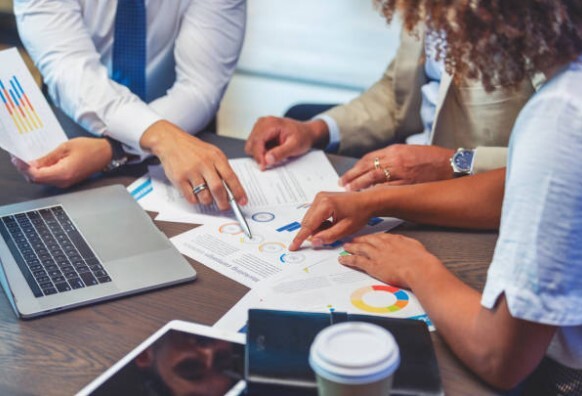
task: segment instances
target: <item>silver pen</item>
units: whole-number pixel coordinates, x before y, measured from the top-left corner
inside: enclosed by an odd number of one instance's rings
[[[252,235],[249,227],[236,201],[232,192],[226,183],[223,180],[223,184],[227,192],[228,198],[229,203],[232,209],[239,224],[243,230],[246,236],[252,239]]]

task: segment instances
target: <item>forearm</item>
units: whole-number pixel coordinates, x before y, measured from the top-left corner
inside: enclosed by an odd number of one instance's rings
[[[452,227],[476,229],[497,229],[499,225],[504,191],[505,175],[505,168],[477,175],[438,182],[395,187],[381,186],[366,191],[368,204],[372,209],[375,216],[391,216],[418,223]]]
[[[85,129],[96,135],[106,134],[135,149],[139,148],[138,142],[141,135],[147,127],[161,118],[125,87],[111,80],[106,67],[101,61],[101,56],[97,51],[83,19],[83,11],[78,1],[27,1],[21,0],[15,2],[15,12],[21,37],[27,50],[40,70],[55,104]]]
[[[191,3],[184,13],[179,33],[174,44],[174,53],[176,77],[174,84],[164,95],[148,104],[152,110],[174,124],[191,134],[200,132],[215,116],[226,88],[234,72],[241,50],[245,31],[246,13],[246,3],[242,0],[205,0]]]
[[[534,370],[541,360],[555,332],[556,328],[513,318],[509,311],[504,296],[500,297],[496,307],[491,310],[482,307],[480,303],[481,295],[461,281],[449,271],[436,259],[415,272],[409,278],[409,285],[428,314],[439,333],[455,354],[462,361],[474,372],[487,382],[498,388],[509,389],[515,386]]]

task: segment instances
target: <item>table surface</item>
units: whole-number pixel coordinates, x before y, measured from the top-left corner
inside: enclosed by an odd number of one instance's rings
[[[198,279],[190,283],[85,307],[31,320],[20,320],[16,318],[4,294],[0,292],[0,395],[59,395],[74,394],[151,334],[170,320],[177,319],[212,325],[246,293],[248,289],[193,260],[188,259],[198,273]],[[458,276],[475,289],[482,290],[497,236],[494,232],[471,232],[405,224],[394,231],[419,239]],[[495,394],[493,390],[485,385],[465,368],[451,353],[436,331],[432,334],[446,395]],[[0,152],[0,205],[63,193],[60,189],[26,183],[10,164],[8,154]],[[96,177],[72,189],[78,190],[113,184],[127,185],[147,171],[144,165],[136,165],[105,177]],[[209,134],[202,134],[203,138],[221,147],[230,159],[243,156],[243,141]],[[157,226],[170,237],[190,229],[192,225],[156,221]],[[340,174],[354,163],[353,159],[331,155],[330,159]]]

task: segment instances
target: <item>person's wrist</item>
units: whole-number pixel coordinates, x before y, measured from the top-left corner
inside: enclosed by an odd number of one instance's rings
[[[169,122],[164,120],[161,120],[156,122],[146,129],[140,140],[140,145],[143,149],[148,151],[159,158],[162,157],[167,147],[175,146],[174,142],[177,133],[183,133],[182,131]]]
[[[451,159],[457,150],[451,149],[446,149],[441,159],[440,166],[441,181],[442,180],[452,179],[454,176],[451,166]]]
[[[428,281],[432,280],[439,279],[439,274],[443,271],[447,271],[443,263],[435,256],[427,252],[425,256],[422,259],[413,261],[413,264],[407,267],[403,274],[404,281],[413,292],[420,286],[420,287]]]
[[[357,211],[362,214],[368,218],[380,216],[377,213],[380,212],[379,207],[381,200],[379,200],[377,192],[375,192],[376,188],[372,188],[366,190],[352,193],[358,195],[358,199],[355,201],[357,206],[358,206]]]
[[[100,138],[98,144],[99,146],[99,150],[101,154],[101,158],[103,158],[107,163],[111,161],[113,157],[113,149],[111,145],[107,139],[105,138]]]
[[[327,124],[321,119],[318,119],[306,122],[312,141],[311,146],[318,149],[324,149],[329,143],[329,132]]]

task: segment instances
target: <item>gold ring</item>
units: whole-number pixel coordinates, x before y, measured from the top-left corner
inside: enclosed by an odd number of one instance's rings
[[[382,168],[382,170],[385,176],[386,180],[386,182],[390,181],[391,177],[391,175],[390,171],[386,168]]]
[[[380,161],[379,157],[375,157],[374,160],[374,167],[376,170],[380,169]]]
[[[196,195],[204,190],[206,190],[208,187],[206,183],[202,183],[198,185],[193,187],[193,193]]]

